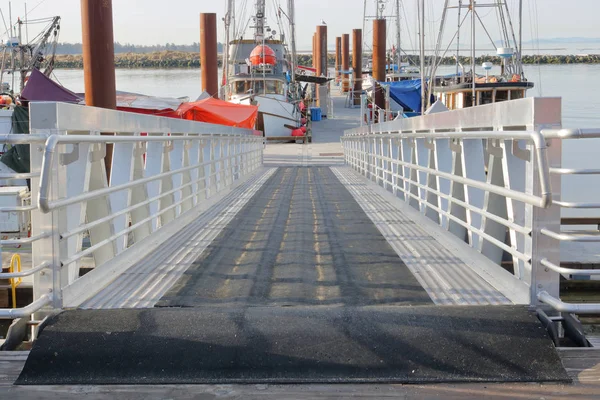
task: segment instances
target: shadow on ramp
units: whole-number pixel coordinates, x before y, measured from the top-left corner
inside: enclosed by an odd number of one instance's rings
[[[37,340],[17,384],[23,385],[266,383],[360,383],[509,382],[564,382],[569,380],[551,341],[535,316],[520,306],[443,307],[439,306],[398,307],[391,306],[354,307],[301,307],[199,308],[160,308],[141,310],[84,310],[66,311],[52,318]]]

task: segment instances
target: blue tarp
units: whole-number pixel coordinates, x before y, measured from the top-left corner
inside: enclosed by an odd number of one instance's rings
[[[414,80],[408,80],[396,82],[384,83],[382,84],[390,86],[390,97],[399,104],[406,110],[421,111],[421,79],[416,79]]]

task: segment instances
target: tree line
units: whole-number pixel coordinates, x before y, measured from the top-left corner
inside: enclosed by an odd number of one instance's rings
[[[199,51],[185,51],[163,50],[152,52],[142,53],[132,52],[115,54],[115,68],[201,68]],[[527,65],[545,64],[600,64],[600,55],[572,55],[566,56],[542,55],[540,56],[523,56],[523,63]],[[83,60],[80,54],[56,55],[55,68],[83,69]],[[501,58],[493,56],[476,57],[476,64],[480,65],[484,62],[491,62],[495,65],[501,65]],[[312,66],[312,55],[300,55],[298,59],[298,65]],[[420,65],[419,56],[408,56],[404,61],[416,66]],[[455,65],[456,61],[452,56],[442,59],[441,65]],[[460,57],[459,61],[465,66],[471,65],[471,57]],[[329,66],[335,65],[335,55],[329,54]],[[222,65],[221,56],[218,56],[218,64]],[[428,58],[425,62],[428,66],[432,59]]]
[[[166,51],[189,52],[200,52],[200,43],[196,42],[189,45],[179,45],[172,43],[149,45],[136,45],[128,43],[123,44],[119,42],[114,42],[115,54],[126,53],[152,53]],[[78,55],[82,54],[82,43],[58,43],[56,53],[60,55]],[[223,48],[223,44],[218,42],[218,51],[222,52]]]

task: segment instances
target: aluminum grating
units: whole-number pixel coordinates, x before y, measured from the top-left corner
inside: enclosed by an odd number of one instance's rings
[[[490,305],[513,304],[510,300],[463,261],[456,251],[450,251],[422,228],[417,220],[412,219],[374,190],[375,185],[348,167],[330,168],[348,189],[397,253],[423,286],[435,303],[441,305]]]
[[[144,308],[153,307],[156,303],[171,287],[210,244],[213,240],[275,172],[278,168],[270,168],[259,174],[231,192],[223,201],[214,206],[199,218],[181,231],[168,242],[162,245],[124,273],[111,284],[96,295],[82,304],[79,308],[88,309]]]

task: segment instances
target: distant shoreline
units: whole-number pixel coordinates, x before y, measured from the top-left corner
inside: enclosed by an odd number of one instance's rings
[[[115,55],[115,67],[123,69],[199,69],[201,66],[199,54],[194,52],[161,51],[150,53],[123,53]],[[543,55],[535,56],[529,55],[523,56],[523,64],[529,65],[596,64],[600,64],[600,54],[592,54],[588,55]],[[83,69],[83,55],[56,55],[55,68],[64,69]],[[501,65],[501,59],[494,56],[482,56],[475,59],[478,65],[484,62],[491,62],[497,65]],[[312,55],[298,55],[299,65],[312,66]],[[452,57],[445,57],[440,65],[455,65],[457,61]],[[419,65],[419,56],[409,56],[408,61],[414,65]],[[469,65],[472,60],[468,57],[460,57],[460,62],[464,65]],[[334,55],[330,53],[329,58],[330,66],[335,64]],[[219,66],[221,66],[221,58],[219,55],[218,60]]]

